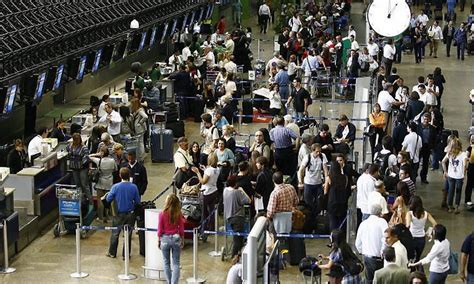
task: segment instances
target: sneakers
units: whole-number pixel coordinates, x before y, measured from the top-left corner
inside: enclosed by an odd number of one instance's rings
[[[109,254],[111,253],[106,253],[106,256],[110,258],[116,258],[116,256]]]

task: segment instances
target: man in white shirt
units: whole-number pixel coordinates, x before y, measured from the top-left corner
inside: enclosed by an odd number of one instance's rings
[[[311,72],[313,71],[317,71],[317,69],[319,66],[317,59],[312,50],[311,49],[308,53],[308,56],[302,61],[301,66],[301,70],[305,71],[304,72],[304,77],[311,79]],[[307,80],[309,81],[305,82],[307,84],[311,80]]]
[[[328,169],[327,165],[328,161],[324,153],[321,153],[321,148],[320,144],[316,143],[311,146],[312,152],[303,158],[298,173],[299,188],[304,188],[304,201],[311,209],[311,214],[310,218],[313,219],[320,213],[321,209],[319,206],[319,199],[323,194],[323,181],[324,177],[328,177]]]
[[[233,53],[235,45],[234,40],[233,42],[232,35],[230,33],[226,33],[226,37],[225,44],[226,49],[231,53]]]
[[[260,33],[262,33],[262,31],[265,35],[267,31],[267,28],[270,17],[271,14],[270,9],[266,2],[264,2],[259,8],[258,15],[260,18]]]
[[[169,57],[168,61],[168,65],[172,67],[172,72],[179,70],[179,66],[184,63],[183,62],[182,57],[181,58],[179,50],[175,50],[175,52]]]
[[[367,48],[370,56],[376,61],[378,60],[379,46],[375,43],[374,42],[372,38],[369,38],[369,40],[367,44]]]
[[[187,137],[180,137],[177,142],[179,147],[175,153],[173,158],[175,165],[176,172],[175,176],[176,186],[181,189],[182,184],[187,181],[190,176],[188,173],[193,165],[193,159],[189,153],[188,149],[189,145]]]
[[[388,226],[387,221],[381,217],[382,209],[380,205],[376,204],[369,209],[371,214],[369,218],[361,223],[358,229],[355,245],[359,253],[360,253],[364,256],[365,276],[367,283],[372,283],[374,276],[374,272],[382,268],[383,266],[383,261],[381,256],[382,250],[385,246],[384,233]]]
[[[400,267],[397,263],[398,254],[397,256],[394,247],[387,247],[383,250],[384,260],[384,267],[376,271],[374,275],[374,283],[379,284],[383,284],[388,283],[386,284],[399,283],[410,283],[410,271],[405,268]]]
[[[411,176],[413,181],[415,181],[418,174],[420,150],[422,146],[422,141],[421,137],[417,133],[417,124],[413,121],[407,126],[407,130],[409,133],[405,137],[402,143],[402,150],[409,152],[412,163],[412,171]]]
[[[288,21],[288,25],[291,27],[291,31],[295,33],[295,34],[299,31],[302,24],[299,16],[298,12],[294,12],[294,14],[292,18]]]
[[[431,88],[430,92],[429,90],[428,92],[427,89],[425,85],[421,84],[418,87],[418,92],[420,96],[420,99],[418,100],[422,101],[425,105],[437,105],[437,101],[436,96]]]
[[[438,23],[438,21],[434,21],[432,26],[428,29],[428,35],[431,39],[430,44],[430,56],[434,55],[434,58],[437,58],[437,52],[439,44],[443,39],[443,35],[442,30]]]
[[[423,9],[421,9],[416,21],[419,23],[421,23],[422,26],[425,27],[429,21],[429,19],[427,15],[425,14]]]
[[[359,45],[357,41],[355,39],[354,35],[350,35],[349,40],[350,38],[351,44],[351,50],[353,50],[357,52],[359,49]]]
[[[398,106],[403,104],[403,102],[399,102],[394,99],[391,94],[393,91],[393,85],[390,83],[385,83],[383,86],[383,91],[382,91],[378,94],[378,98],[377,101],[381,108],[382,113],[384,114],[384,118],[386,133],[391,136],[392,128],[392,117],[391,119],[392,106]]]
[[[40,156],[42,152],[42,145],[43,139],[48,137],[50,131],[46,127],[42,127],[37,131],[37,135],[33,138],[30,141],[28,145],[28,149],[27,149],[29,161],[30,163],[34,162],[31,160],[34,159]]]
[[[277,66],[284,63],[284,62],[281,56],[277,50],[275,53],[274,51],[274,57],[267,62],[266,68],[266,72],[269,73],[271,69],[271,68],[275,63],[275,66]]]
[[[236,74],[237,72],[237,66],[234,62],[234,55],[231,55],[228,62],[224,64],[224,67],[228,73],[231,73]]]
[[[299,167],[304,157],[311,153],[311,146],[313,143],[313,139],[315,138],[311,135],[307,133],[303,133],[301,136],[301,146],[298,152],[298,162],[297,164],[299,169]]]
[[[397,234],[397,231],[392,227],[390,227],[385,230],[384,236],[385,234],[385,240],[387,245],[394,248],[395,252],[395,264],[402,268],[407,269],[408,262],[408,258],[407,251],[404,245],[400,242],[399,237]],[[384,261],[384,267],[388,266],[388,261]]]
[[[379,166],[372,164],[367,164],[364,166],[365,170],[364,172],[357,180],[357,207],[361,214],[361,219],[358,223],[367,219],[370,215],[370,208],[368,205],[368,198],[370,193],[375,190],[375,183],[376,179],[375,177],[378,173]]]
[[[191,50],[190,50],[188,42],[185,47],[182,50],[182,62],[186,62],[187,61],[189,56],[192,56]]]
[[[368,197],[368,204],[369,208],[372,206],[377,204],[381,206],[382,210],[382,215],[385,215],[389,213],[388,207],[387,206],[387,202],[384,196],[382,196],[386,193],[385,188],[383,181],[379,180],[378,180],[374,182],[375,190],[370,193]]]
[[[356,39],[356,32],[353,25],[349,25],[348,30],[348,37],[354,36],[353,37],[355,41]]]
[[[120,137],[122,118],[118,112],[114,110],[110,102],[105,105],[105,110],[107,114],[100,118],[98,122],[100,124],[106,124],[107,126],[107,132],[113,137],[114,141],[120,141]]]
[[[204,53],[207,64],[207,67],[211,67],[211,68],[215,66],[216,65],[215,56],[212,50],[212,47],[210,46],[206,46],[204,49]]]
[[[438,105],[439,93],[439,87],[434,84],[434,80],[433,76],[429,75],[427,78],[426,89],[427,93],[431,94],[435,99],[435,101],[434,105]],[[430,104],[428,105],[432,105],[434,104]]]
[[[382,63],[384,67],[385,65],[385,74],[391,74],[392,65],[393,63],[394,57],[396,53],[396,49],[392,38],[389,38],[383,49],[383,54]]]

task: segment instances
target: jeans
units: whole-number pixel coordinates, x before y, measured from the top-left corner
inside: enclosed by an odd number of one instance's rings
[[[415,259],[417,263],[420,259],[424,249],[426,242],[426,241],[425,237],[414,237],[413,240],[416,257],[415,258]]]
[[[467,180],[465,190],[465,203],[470,202],[471,202],[472,191],[474,186],[474,164],[470,164],[468,165],[467,176]]]
[[[465,42],[461,42],[457,44],[457,59],[461,59],[464,60],[465,46],[466,45]]]
[[[429,164],[429,160],[431,152],[431,150],[428,145],[424,144],[420,150],[420,158],[422,162],[422,168],[420,172],[420,177],[422,181],[426,181],[427,179],[428,170]]]
[[[163,235],[161,238],[161,249],[163,257],[164,269],[165,274],[166,278],[168,284],[179,284],[180,268],[180,254],[181,248],[180,246],[181,242],[181,237],[177,234],[175,235]],[[172,256],[172,270],[170,263],[170,252]]]
[[[233,232],[244,232],[245,218],[241,216],[236,216],[235,217],[231,217],[227,219],[228,224],[232,227]],[[243,247],[244,245],[244,237],[235,235],[233,238],[232,253],[232,257],[233,257],[238,254]]]
[[[381,258],[377,259],[370,257],[364,255],[365,275],[365,283],[367,284],[371,284],[373,281],[375,271],[376,271],[383,268],[383,261]]]
[[[289,96],[290,90],[288,86],[280,86],[279,91],[280,96],[282,100],[287,100]]]
[[[115,256],[117,255],[117,251],[119,236],[122,229],[121,226],[127,225],[130,227],[129,232],[129,253],[131,250],[131,238],[133,229],[135,222],[135,217],[134,213],[118,213],[118,215],[114,217],[113,218],[113,225],[114,227],[118,227],[118,229],[112,231],[110,239],[109,252],[110,255]],[[124,248],[122,251],[124,256],[125,256],[124,252]]]
[[[443,284],[446,282],[446,278],[447,278],[448,273],[447,271],[443,273],[430,272],[429,277],[429,284]]]
[[[89,169],[86,168],[79,170],[72,170],[73,179],[76,186],[80,188],[85,196],[89,202],[92,202],[92,198],[90,184],[88,174],[88,170]]]
[[[436,145],[432,153],[432,168],[437,170],[438,168],[439,170],[439,164],[441,160],[442,160],[444,156],[443,157],[444,152],[443,151],[444,149],[438,145]]]
[[[202,222],[206,221],[207,223],[206,224],[202,223],[201,228],[201,233],[203,233],[206,229],[210,230],[214,230],[214,220],[213,216],[215,215],[210,216],[210,215],[213,211],[215,209],[215,205],[219,202],[219,193],[220,192],[216,191],[215,192],[208,195],[204,195],[203,198],[203,211],[202,218],[201,222]]]
[[[422,58],[422,43],[415,43],[414,48],[415,53],[415,57],[416,63],[417,63],[421,62]]]
[[[474,284],[474,273],[468,273],[467,275],[467,279],[466,284]]]
[[[319,214],[322,209],[320,206],[318,198],[323,192],[322,184],[316,185],[314,185],[304,184],[304,200],[307,205],[311,208],[311,214],[310,218],[313,219]]]
[[[453,207],[453,201],[455,194],[456,196],[455,202],[456,206],[459,206],[460,204],[461,197],[462,191],[463,179],[456,179],[449,177],[448,178],[449,187],[448,196],[448,205],[449,207]]]

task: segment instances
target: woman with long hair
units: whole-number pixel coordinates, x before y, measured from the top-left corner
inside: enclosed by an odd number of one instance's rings
[[[429,212],[425,211],[421,197],[415,195],[411,199],[409,205],[409,211],[406,215],[406,225],[409,229],[413,237],[415,253],[416,253],[415,261],[419,261],[423,252],[426,242],[426,233],[425,228],[427,219],[434,227],[437,224],[435,220]]]
[[[233,152],[229,149],[225,147],[226,143],[225,139],[221,137],[218,141],[218,146],[214,153],[217,155],[218,160],[218,164],[221,168],[220,174],[221,176],[221,181],[226,181],[235,163],[235,157]]]
[[[451,146],[447,155],[443,158],[442,163],[444,173],[444,177],[448,180],[449,187],[448,194],[448,212],[458,214],[460,213],[459,207],[461,198],[463,182],[466,171],[467,171],[468,161],[467,153],[462,150],[462,145],[461,141],[457,137],[451,141]],[[456,206],[453,208],[453,202],[455,196],[456,198],[455,202]]]
[[[340,283],[362,283],[362,280],[360,274],[355,275],[351,275],[348,271],[344,269],[346,263],[350,261],[354,261],[358,258],[354,253],[349,245],[347,244],[344,231],[337,229],[332,230],[330,237],[331,245],[330,256],[322,256],[323,259],[329,260],[327,264],[317,266],[321,269],[326,269],[330,270],[329,277],[329,283],[333,284]]]
[[[200,153],[201,151],[200,146],[198,142],[194,141],[189,149],[189,153],[192,158],[193,162],[193,166],[197,167],[198,169],[200,166]]]
[[[343,173],[340,162],[338,160],[336,163],[332,163],[331,169],[329,175],[326,179],[324,186],[324,193],[327,197],[328,202],[327,209],[328,207],[329,223],[331,231],[340,227],[343,222],[346,215],[348,205],[347,203],[349,195],[347,191],[347,186],[349,182],[349,178]],[[341,159],[343,158],[338,156],[337,159]]]
[[[184,219],[181,210],[181,203],[177,196],[173,193],[170,193],[166,198],[164,210],[159,214],[158,239],[158,245],[162,252],[163,258],[164,268],[166,279],[168,284],[179,284],[180,268],[180,255],[181,249],[184,245]],[[172,256],[172,270],[170,263],[171,254]]]
[[[137,143],[136,156],[139,161],[143,161],[144,157],[145,149],[144,140],[144,136],[147,130],[147,124],[148,116],[145,111],[141,104],[139,99],[133,98],[131,101],[131,109],[133,120],[133,128],[132,133],[137,139]]]
[[[396,190],[398,196],[395,200],[392,206],[392,210],[393,214],[391,218],[390,223],[391,225],[395,225],[400,223],[405,224],[406,216],[406,214],[408,210],[408,206],[410,199],[410,192],[408,186],[405,182],[399,182],[397,183]]]
[[[69,166],[72,171],[73,180],[75,185],[81,189],[89,204],[93,203],[88,175],[88,171],[89,159],[88,160],[89,151],[87,147],[83,144],[82,139],[80,134],[74,133],[72,136],[72,141],[66,148],[68,155],[69,162]]]
[[[436,67],[434,70],[433,75],[434,84],[439,87],[439,93],[437,97],[436,96],[437,101],[437,105],[440,110],[441,110],[441,100],[444,90],[444,85],[446,82],[445,78],[440,67]]]

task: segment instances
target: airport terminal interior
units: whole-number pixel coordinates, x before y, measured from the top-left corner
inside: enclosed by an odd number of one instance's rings
[[[280,32],[276,30],[288,24],[280,22],[281,7],[292,7],[294,1],[267,1],[274,12],[274,21],[268,21],[268,32],[261,33],[257,15],[261,2],[256,0],[202,1],[141,1],[134,7],[136,15],[143,15],[143,20],[137,17],[140,27],[123,29],[120,20],[116,24],[122,37],[115,41],[126,50],[135,44],[136,51],[114,62],[117,47],[106,46],[101,51],[112,63],[106,66],[93,63],[97,50],[85,47],[82,51],[74,50],[74,62],[68,61],[66,46],[61,61],[49,66],[43,65],[35,71],[11,68],[16,59],[9,57],[7,64],[2,64],[2,74],[0,78],[3,88],[1,101],[11,93],[15,72],[20,70],[22,75],[39,80],[36,71],[66,69],[72,65],[79,69],[71,80],[64,79],[58,89],[41,94],[38,101],[34,90],[30,101],[21,93],[7,112],[7,101],[0,119],[0,143],[7,144],[43,127],[52,128],[55,121],[63,119],[67,122],[80,111],[90,109],[90,97],[125,92],[130,79],[136,75],[129,69],[133,62],[141,62],[141,70],[148,71],[158,62],[168,62],[174,47],[170,35],[160,37],[165,22],[173,23],[173,18],[180,19],[189,12],[197,18],[192,23],[208,25],[212,30],[221,18],[225,15],[225,32],[231,32],[237,28],[233,22],[234,2],[240,3],[243,10],[241,26],[252,30],[250,49],[253,55],[251,69],[241,73],[242,78],[248,79],[258,66],[257,59],[262,59],[265,65],[278,49],[277,39]],[[118,278],[118,274],[131,273],[138,277],[130,282],[145,283],[167,283],[161,273],[161,280],[152,279],[144,257],[139,252],[139,236],[135,230],[132,235],[129,271],[125,272],[122,250],[123,237],[120,235],[117,258],[106,257],[111,231],[93,228],[80,238],[82,271],[88,273],[88,277],[80,279],[73,278],[69,275],[77,270],[76,255],[76,237],[73,229],[66,234],[58,233],[57,223],[61,218],[53,184],[47,196],[32,192],[27,186],[47,186],[51,184],[31,185],[41,178],[32,178],[25,181],[11,172],[9,177],[1,177],[6,194],[9,188],[15,188],[12,201],[8,196],[0,201],[6,200],[12,215],[2,215],[2,218],[15,218],[11,228],[18,231],[8,234],[17,240],[9,243],[9,265],[17,270],[12,273],[0,275],[1,283],[103,283],[128,282]],[[431,56],[428,44],[421,63],[415,63],[415,53],[408,50],[402,51],[401,62],[392,64],[409,89],[417,85],[418,76],[425,77],[439,67],[445,79],[441,111],[444,118],[444,128],[458,131],[463,151],[470,145],[469,133],[474,113],[468,97],[474,86],[474,57],[468,49],[462,61],[456,58],[457,46],[451,46],[451,55],[447,58],[445,45],[440,40],[437,56]],[[335,132],[341,115],[346,114],[357,126],[356,142],[349,160],[353,160],[357,151],[356,169],[360,170],[365,162],[371,162],[371,149],[364,135],[364,126],[377,95],[364,92],[357,86],[353,87],[355,94],[338,94],[336,84],[327,97],[313,95],[313,102],[308,108],[308,116],[317,117],[317,121],[328,124],[331,132]],[[474,212],[469,210],[464,201],[464,182],[459,214],[450,213],[441,206],[445,181],[442,169],[433,170],[429,166],[426,183],[416,180],[416,193],[422,198],[424,207],[438,223],[446,227],[451,250],[461,253],[461,244],[474,228]],[[197,276],[207,283],[226,283],[227,273],[232,266],[230,257],[210,256],[209,252],[231,246],[232,236],[218,235],[216,246],[213,234],[195,244],[188,234],[181,255],[179,283],[186,283],[187,279]],[[167,195],[173,191],[173,186],[155,201],[155,197],[170,186],[175,172],[175,164],[171,162],[152,162],[152,149],[148,149],[143,158],[148,177],[148,188],[141,197],[142,201],[154,200],[157,209],[163,209]],[[369,31],[366,19],[366,5],[371,1],[329,1],[350,4],[350,15],[340,32],[344,39],[348,34],[348,25],[354,26],[360,48],[366,46]],[[238,120],[234,124],[237,142],[244,142],[247,147],[253,142],[255,131],[269,126],[269,119],[247,123]],[[288,265],[278,272],[279,281],[264,283],[315,283],[301,273],[298,265]],[[305,238],[306,255],[316,257],[320,254],[328,255],[330,251],[328,236],[320,238]],[[37,166],[29,170],[48,182],[73,184],[71,179],[63,179],[63,168],[57,170],[58,161],[55,165],[46,165],[52,169],[43,176]],[[194,141],[200,144],[204,143],[199,122],[184,117],[185,133],[190,145]],[[25,0],[10,7],[10,25],[19,25],[24,20],[21,11],[27,9]],[[457,18],[454,24],[456,30],[462,22],[470,20],[470,0],[462,12],[458,4],[455,8]],[[81,4],[94,6],[91,1],[61,1],[52,1],[50,5],[64,6],[64,13]],[[153,5],[175,5],[159,18],[147,15],[144,10],[155,11]],[[262,75],[257,70],[255,85],[264,86],[269,74]],[[456,273],[448,276],[446,283],[464,283]],[[49,74],[42,78],[46,84],[56,85],[58,79]],[[91,226],[112,226],[111,220],[104,222],[93,218]],[[439,25],[442,29],[447,23],[443,17],[448,8],[445,3]],[[322,283],[329,281],[328,270],[322,270]],[[422,257],[430,251],[434,242],[427,242]],[[172,156],[179,147],[175,140],[168,156]],[[416,16],[424,5],[410,6]],[[218,215],[219,230],[223,230],[223,216]],[[112,9],[121,9],[114,1],[107,1]],[[350,244],[355,244],[355,231],[348,238]],[[308,17],[308,10],[301,8],[302,17]],[[304,6],[312,0],[295,1]],[[207,37],[203,33],[198,40],[203,43]],[[425,274],[429,275],[429,265],[424,265]],[[97,32],[95,41],[100,42],[101,34]],[[109,9],[98,4],[93,9]],[[152,32],[156,44],[149,43]],[[197,249],[197,259],[193,259],[193,249]],[[365,89],[369,88],[367,81],[361,81]],[[0,266],[5,265],[2,250]],[[319,6],[327,1],[314,0]],[[102,11],[105,19],[111,14]],[[311,134],[317,134],[318,130],[310,129]],[[431,14],[428,26],[434,21]],[[49,9],[38,4],[38,9]],[[21,88],[19,92],[25,92],[27,88]],[[59,151],[57,158],[65,153]],[[12,52],[20,47],[13,47]]]

